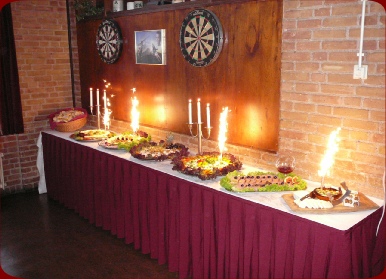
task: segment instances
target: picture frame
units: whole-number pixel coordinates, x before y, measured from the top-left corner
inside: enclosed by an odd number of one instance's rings
[[[159,65],[166,65],[166,35],[165,29],[158,29],[156,30],[151,30],[135,31],[135,50],[136,64]]]

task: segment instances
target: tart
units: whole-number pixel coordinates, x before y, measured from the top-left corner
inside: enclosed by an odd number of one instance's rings
[[[340,199],[342,196],[343,195],[341,187],[338,188],[338,189],[331,187],[318,187],[320,188],[315,188],[312,193],[312,196],[315,198],[322,200],[328,201],[332,201]]]
[[[198,176],[202,180],[207,180],[216,178],[218,176],[222,176],[227,174],[235,170],[240,170],[243,164],[233,155],[228,153],[224,153],[220,158],[220,152],[204,152],[203,154],[189,157],[183,156],[176,157],[172,160],[172,164],[174,165],[172,169],[188,175]]]

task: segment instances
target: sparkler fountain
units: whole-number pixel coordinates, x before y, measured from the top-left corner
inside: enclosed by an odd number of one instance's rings
[[[219,159],[219,161],[222,161],[222,156],[223,152],[225,149],[225,143],[227,139],[226,134],[228,129],[227,116],[229,111],[227,106],[226,106],[220,114],[220,124],[219,129],[218,144],[220,152]]]
[[[328,142],[327,150],[320,164],[320,170],[318,170],[318,175],[321,176],[321,188],[324,188],[324,182],[325,176],[330,174],[330,169],[334,163],[334,156],[338,150],[338,142],[341,140],[337,137],[341,129],[339,128],[338,128],[330,134]]]
[[[139,118],[140,114],[137,108],[139,104],[139,102],[135,95],[132,99],[131,97],[132,102],[131,117],[131,125],[130,125],[134,133],[135,133],[138,131],[139,127]],[[132,88],[133,94],[136,92],[136,88]]]
[[[105,84],[104,94],[103,98],[104,102],[104,110],[103,119],[103,123],[105,127],[105,130],[108,130],[110,125],[110,116],[112,112],[109,108],[111,104],[109,98],[107,98],[107,90],[111,85],[111,83],[110,83],[105,80],[103,80]],[[99,116],[98,118],[98,129],[100,125],[99,122]]]
[[[105,130],[108,130],[110,125],[110,116],[112,112],[109,108],[111,104],[110,103],[109,98],[107,98],[106,94],[106,90],[104,90],[104,98],[103,96],[104,102],[104,110],[103,119],[103,123],[105,127]]]

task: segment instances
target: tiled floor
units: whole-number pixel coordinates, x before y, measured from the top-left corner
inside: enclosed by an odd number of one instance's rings
[[[90,279],[99,278],[178,278],[178,274],[169,272],[166,265],[159,265],[157,261],[128,245],[108,232],[89,224],[87,220],[80,217],[75,212],[48,198],[46,194],[40,195],[36,192],[4,196],[1,200],[1,266],[4,272],[15,277],[33,279],[53,278],[57,279],[84,278]]]

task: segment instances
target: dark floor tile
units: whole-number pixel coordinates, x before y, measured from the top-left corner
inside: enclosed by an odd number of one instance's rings
[[[48,198],[46,194],[40,195],[36,192],[4,196],[1,200],[1,266],[4,272],[19,278],[37,279],[52,278],[56,279],[102,278],[178,278],[177,273],[169,272],[166,265],[159,265],[156,260],[134,249],[132,245],[128,245],[108,232],[94,226],[71,210],[67,209],[62,205]]]

